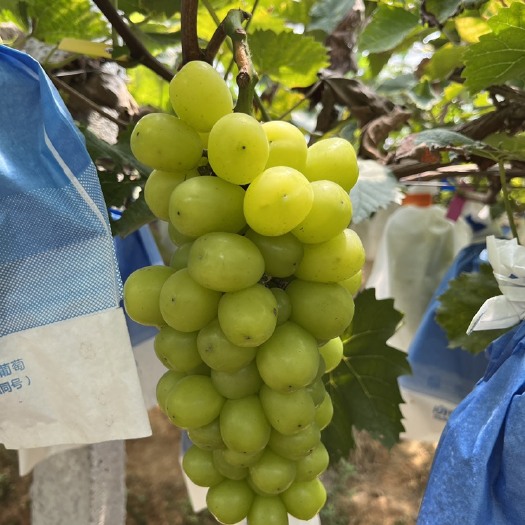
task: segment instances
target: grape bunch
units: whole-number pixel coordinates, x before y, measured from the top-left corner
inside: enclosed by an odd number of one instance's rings
[[[365,251],[357,234],[348,228],[353,213],[349,193],[358,176],[356,156],[351,144],[342,138],[328,138],[308,146],[302,132],[287,121],[260,122],[250,115],[234,112],[231,92],[216,70],[205,62],[190,61],[177,73],[170,84],[170,98],[175,114],[153,113],[140,118],[133,131],[130,145],[136,158],[153,169],[144,187],[145,201],[157,219],[167,221],[172,242],[177,246],[169,266],[151,266],[137,270],[125,282],[124,297],[127,314],[138,323],[160,327],[154,343],[156,355],[168,369],[157,385],[157,403],[173,424],[187,432],[192,444],[183,456],[182,467],[193,483],[207,488],[207,507],[220,523],[233,524],[247,518],[249,525],[287,525],[289,514],[305,521],[315,516],[326,502],[326,491],[320,479],[330,460],[320,433],[330,423],[334,409],[323,379],[344,358],[341,336],[351,323],[354,312],[353,297],[360,284]]]

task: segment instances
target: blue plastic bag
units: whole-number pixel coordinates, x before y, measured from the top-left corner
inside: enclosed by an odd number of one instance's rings
[[[151,433],[120,300],[122,288],[107,214],[96,172],[79,133],[60,96],[38,63],[26,54],[0,45],[0,198],[0,414],[0,443],[14,449],[85,443],[145,436]]]

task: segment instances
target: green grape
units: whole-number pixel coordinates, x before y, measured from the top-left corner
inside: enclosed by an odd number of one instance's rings
[[[224,442],[229,449],[239,452],[251,454],[261,451],[267,444],[270,436],[271,428],[267,420],[258,396],[254,395],[238,399],[230,399],[225,402],[220,415],[220,424],[221,434]]]
[[[177,248],[173,253],[170,260],[170,267],[175,270],[179,270],[183,268],[187,268],[188,264],[188,259],[190,250],[193,242],[186,242]]]
[[[309,520],[316,516],[326,502],[327,495],[326,490],[321,481],[317,478],[309,481],[299,481],[295,482],[285,491],[280,495],[283,501],[289,514],[301,520]]]
[[[285,506],[282,500],[279,496],[265,496],[256,494],[247,517],[247,521],[248,525],[289,525],[288,514]]]
[[[187,430],[188,436],[193,443],[200,448],[207,450],[213,450],[222,448],[226,448],[220,433],[220,428],[219,417],[214,419],[214,420],[207,424],[199,427],[192,427]]]
[[[211,129],[208,139],[208,160],[213,170],[218,177],[232,183],[240,185],[249,183],[264,170],[269,154],[268,141],[260,123],[254,118],[246,114],[240,113],[232,113],[222,117]]]
[[[311,185],[314,194],[313,203],[311,210],[302,222],[291,231],[301,242],[310,244],[324,242],[341,233],[344,229],[348,227],[352,218],[352,206],[349,193],[336,183],[328,180],[311,181]]]
[[[169,86],[169,96],[173,109],[178,116],[199,132],[206,132],[212,129],[213,125],[223,116],[233,111],[233,100],[229,89],[219,73],[210,65],[206,61],[194,60],[185,64],[175,75],[172,79]]]
[[[309,281],[326,282],[338,282],[349,278],[362,269],[365,261],[365,252],[361,241],[357,234],[352,229],[347,229],[326,242],[315,244],[305,244],[303,257],[295,274],[298,278]]]
[[[258,461],[253,465],[249,469],[250,480],[252,484],[259,492],[270,495],[278,494],[284,491],[291,485],[295,478],[296,472],[296,465],[294,461],[282,457],[267,448]]]
[[[185,181],[177,186],[171,194],[169,205],[169,219],[175,228],[184,235],[195,238],[210,232],[219,231],[236,233],[244,228],[246,224],[243,212],[243,207],[245,192],[242,187],[235,185],[213,176],[200,176]]]
[[[255,347],[268,340],[273,333],[277,322],[277,301],[271,290],[260,284],[256,284],[248,288],[235,292],[226,293],[221,297],[218,307],[218,318],[221,328],[226,336],[233,344],[243,347]]]
[[[322,430],[327,427],[330,423],[332,419],[334,411],[333,403],[329,394],[327,393],[324,398],[320,405],[316,407],[315,422],[320,429]]]
[[[329,466],[329,455],[327,449],[321,441],[318,445],[310,454],[296,461],[296,476],[295,481],[310,481],[321,475]]]
[[[197,336],[198,332],[180,332],[168,326],[163,326],[154,338],[154,349],[156,354],[159,359],[166,367],[178,372],[189,373],[203,363],[197,348]]]
[[[188,243],[194,241],[196,237],[183,234],[169,222],[168,225],[168,233],[169,237],[173,244],[179,247],[183,246],[183,245]]]
[[[344,281],[339,281],[339,284],[347,289],[354,296],[357,294],[361,287],[362,283],[362,270],[359,270],[357,273],[347,279],[343,280]]]
[[[274,295],[277,301],[277,307],[278,311],[277,316],[277,325],[281,325],[288,320],[291,314],[291,302],[287,293],[282,288],[274,287],[269,289]]]
[[[293,434],[305,428],[313,422],[316,412],[314,402],[311,395],[305,388],[299,389],[289,393],[283,393],[273,390],[264,384],[259,391],[259,396],[266,416],[272,427],[282,434]]]
[[[299,129],[289,122],[276,120],[262,123],[262,127],[267,137],[269,144],[269,157],[265,168],[276,166],[286,166],[294,168],[301,172],[305,169],[308,149],[306,139]]]
[[[187,171],[173,172],[158,170],[153,170],[146,181],[144,188],[144,198],[149,209],[157,218],[165,221],[169,221],[169,201],[171,193],[176,186],[187,179],[199,176],[197,169],[193,169]]]
[[[322,403],[324,399],[327,392],[324,383],[323,378],[320,377],[307,386],[306,389],[309,393],[316,408]]]
[[[230,463],[227,459],[224,453],[225,453],[227,449],[218,449],[213,451],[213,459],[215,468],[225,477],[229,479],[235,480],[239,480],[243,479],[247,477],[249,472],[248,467]]]
[[[175,272],[171,267],[160,266],[149,266],[141,268],[133,272],[126,280],[123,288],[124,308],[129,317],[136,322],[143,325],[154,326],[161,326],[166,324],[161,313],[159,302],[160,293],[163,286],[168,279]]]
[[[222,456],[225,462],[231,465],[245,468],[249,467],[257,462],[262,455],[264,451],[260,451],[256,453],[250,454],[243,453],[228,449],[222,449]]]
[[[265,383],[271,388],[280,392],[290,392],[306,386],[312,382],[316,376],[319,365],[320,357],[315,338],[307,331],[294,323],[289,321],[277,326],[272,336],[258,349],[256,360],[260,375]]]
[[[203,287],[192,279],[187,269],[181,269],[169,277],[162,287],[159,298],[160,310],[165,323],[177,330],[184,332],[192,332],[200,330],[216,317],[219,301],[221,297],[220,293]]]
[[[328,283],[305,281],[301,279],[296,279],[289,284],[286,290],[291,302],[292,307],[291,320],[310,332],[318,341],[327,341],[342,334],[351,322],[354,314],[354,301],[349,291],[336,283]]]
[[[270,438],[268,443],[268,447],[277,454],[285,458],[296,461],[308,455],[318,446],[321,441],[321,433],[317,424],[313,423],[301,431],[294,434],[286,435],[280,433],[274,429],[271,432]]]
[[[303,244],[295,237],[290,232],[283,235],[269,237],[258,233],[250,229],[244,235],[255,244],[264,258],[265,271],[269,276],[282,278],[290,276],[295,272],[303,256]]]
[[[193,242],[188,259],[188,271],[192,278],[204,287],[223,292],[234,292],[256,284],[263,276],[265,264],[262,254],[257,247],[250,239],[234,233],[224,232],[212,232],[203,235]]]
[[[262,380],[258,371],[255,360],[252,360],[249,364],[244,367],[232,372],[219,371],[215,370],[211,370],[211,378],[215,387],[220,394],[229,399],[237,399],[258,393],[262,384]]]
[[[313,202],[313,189],[304,175],[295,169],[284,166],[276,166],[265,170],[253,180],[246,191],[244,201],[244,215],[249,226],[259,234],[269,236],[278,236],[289,232],[303,221],[311,209]]]
[[[171,390],[179,380],[186,376],[184,373],[168,370],[162,375],[157,384],[156,389],[156,397],[158,405],[162,412],[166,413],[166,402],[168,395]]]
[[[133,155],[142,163],[155,169],[169,171],[183,171],[195,168],[199,163],[203,150],[203,144],[197,132],[185,122],[172,115],[161,113],[150,113],[142,117],[135,126],[131,134],[130,145]]]
[[[254,492],[244,480],[234,480],[226,479],[208,490],[206,498],[207,507],[219,522],[228,525],[233,525],[244,519],[248,514],[254,498]]]
[[[339,184],[347,193],[354,186],[357,180],[359,171],[357,161],[356,153],[353,147],[347,140],[337,137],[334,137],[320,140],[309,147],[307,155],[306,167],[304,171],[305,176],[311,181],[328,179]]]
[[[200,427],[206,425],[219,416],[225,400],[214,388],[210,378],[203,375],[188,375],[179,380],[168,393],[166,401],[166,412],[172,423],[181,428],[187,428]]]
[[[252,361],[253,361],[256,353],[256,348],[250,348],[238,346],[230,342],[226,337],[221,328],[218,320],[215,319],[199,331],[196,341],[198,352],[201,358],[213,371],[234,372],[244,367]]]
[[[342,360],[344,352],[344,347],[343,342],[340,337],[336,337],[331,339],[327,342],[319,347],[320,353],[324,361],[326,368],[326,373],[330,372],[336,368]]]
[[[197,485],[203,487],[211,487],[224,480],[224,476],[216,469],[213,459],[213,453],[209,450],[204,450],[193,444],[184,454],[182,460],[182,468],[190,480]]]

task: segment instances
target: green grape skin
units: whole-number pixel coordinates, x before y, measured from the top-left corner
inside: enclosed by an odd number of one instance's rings
[[[190,250],[193,242],[187,242],[176,248],[171,257],[169,266],[175,270],[179,270],[188,267],[188,259]]]
[[[200,132],[208,132],[221,117],[233,111],[233,100],[229,89],[219,73],[210,65],[206,61],[194,60],[185,64],[173,77],[169,85],[169,96],[171,104],[176,114],[196,130]]]
[[[309,454],[296,462],[296,474],[295,481],[310,481],[321,475],[329,467],[329,454],[324,444],[321,441],[318,446]]]
[[[123,286],[124,308],[128,316],[134,321],[143,325],[159,327],[166,324],[161,313],[159,302],[160,295],[162,287],[168,279],[175,272],[172,268],[159,265],[157,266],[149,266],[138,269],[128,276]]]
[[[273,294],[277,301],[277,326],[282,324],[287,321],[290,317],[291,313],[291,302],[288,295],[284,289],[277,287],[273,287],[269,289]]]
[[[256,488],[259,493],[270,495],[275,495],[280,493],[287,489],[295,479],[296,471],[296,465],[294,461],[282,457],[267,448],[256,463],[249,468],[249,472],[251,484]]]
[[[223,406],[220,415],[220,428],[222,437],[224,442],[229,449],[242,453],[251,454],[261,451],[267,444],[270,436],[271,428],[266,418],[260,401],[257,395],[253,395],[238,399],[227,399]]]
[[[182,460],[182,468],[184,472],[192,482],[201,487],[211,487],[224,480],[224,476],[217,470],[214,464],[212,451],[208,450],[204,450],[192,444],[189,449],[184,454]]]
[[[214,419],[214,420],[207,424],[199,427],[194,427],[187,429],[187,433],[192,443],[202,449],[209,450],[213,450],[225,448],[225,446],[220,433],[220,428],[219,417]]]
[[[337,282],[346,280],[354,275],[363,268],[365,260],[365,252],[359,236],[352,229],[346,229],[331,239],[322,243],[314,244],[305,244],[303,257],[294,275],[302,280],[321,282]]]
[[[305,137],[299,129],[289,122],[276,120],[262,123],[262,127],[267,137],[269,144],[269,157],[266,164],[266,168],[277,166],[286,166],[291,167],[301,172],[305,169],[308,147]]]
[[[256,356],[256,362],[261,376],[266,385],[279,392],[290,392],[307,386],[313,381],[317,374],[320,358],[316,340],[309,332],[293,322],[288,321],[277,327],[273,334],[259,349]]]
[[[165,221],[169,221],[169,201],[171,193],[176,186],[187,179],[199,176],[197,169],[192,169],[187,171],[173,172],[158,170],[153,170],[148,177],[144,186],[144,198],[149,209],[159,219]]]
[[[313,202],[313,190],[310,183],[302,173],[292,168],[284,166],[275,166],[264,171],[253,180],[246,190],[244,201],[244,214],[247,222],[251,229],[262,235],[269,236],[279,236],[289,232],[303,221],[311,209]]]
[[[171,241],[175,246],[180,247],[195,240],[196,237],[192,236],[188,236],[182,233],[176,228],[175,228],[170,221],[168,224],[168,235]]]
[[[271,337],[275,329],[277,320],[277,301],[271,290],[260,284],[256,284],[250,287],[234,292],[225,293],[220,299],[218,307],[218,318],[221,328],[229,341],[238,346],[245,347],[255,347],[259,346]]]
[[[289,525],[288,514],[284,504],[279,496],[265,496],[256,494],[247,517],[247,521],[248,525]]]
[[[130,143],[131,150],[136,159],[147,166],[155,169],[173,172],[191,170],[198,165],[203,153],[203,145],[200,137],[196,131],[185,122],[174,116],[164,113],[150,113],[142,117],[135,126],[131,134]]]
[[[289,393],[283,393],[273,390],[264,384],[259,391],[259,396],[266,416],[271,426],[279,432],[286,435],[293,434],[309,426],[314,420],[316,411],[312,397],[306,388],[299,389]]]
[[[251,454],[247,454],[228,449],[222,449],[221,452],[222,457],[226,463],[230,465],[247,468],[256,463],[262,455],[263,451]]]
[[[203,287],[192,279],[187,269],[181,269],[170,276],[164,284],[160,292],[159,298],[160,310],[165,323],[175,329],[184,332],[191,332],[198,331],[212,321],[216,316],[221,293]]]
[[[248,467],[230,463],[226,458],[225,453],[227,449],[218,449],[213,451],[213,459],[215,468],[226,478],[234,480],[241,480],[247,477],[249,472]]]
[[[286,290],[291,302],[292,307],[291,320],[309,332],[319,341],[327,341],[342,334],[352,321],[355,308],[353,298],[349,292],[337,283],[326,283],[306,281],[297,278],[289,284]]]
[[[293,234],[287,233],[282,235],[269,237],[248,229],[244,235],[255,244],[261,253],[264,260],[264,272],[273,277],[284,278],[293,275],[297,268],[303,256],[303,245]]]
[[[179,380],[186,376],[185,374],[180,372],[176,372],[172,370],[168,370],[161,376],[157,383],[156,388],[156,397],[158,405],[160,409],[163,413],[166,413],[166,403],[168,395],[171,390]]]
[[[321,441],[321,431],[315,422],[302,430],[294,434],[286,435],[280,433],[273,428],[268,443],[268,447],[277,454],[285,458],[295,461],[299,460],[309,454],[318,446]]]
[[[263,383],[254,359],[249,364],[235,371],[231,372],[212,370],[210,376],[215,387],[219,393],[228,399],[237,399],[258,393]]]
[[[217,176],[231,183],[241,185],[248,184],[264,170],[269,154],[269,147],[266,135],[261,125],[255,118],[243,113],[232,113],[222,117],[211,129],[208,139],[208,162]]]
[[[296,481],[285,491],[280,495],[283,501],[289,514],[301,520],[309,520],[316,516],[325,504],[327,497],[326,490],[319,478],[308,481]]]
[[[204,287],[221,292],[234,292],[256,284],[263,276],[265,265],[263,256],[257,247],[249,238],[231,232],[212,232],[203,235],[193,242],[188,259],[188,271],[192,278]]]
[[[186,236],[196,238],[208,233],[218,231],[235,233],[242,230],[246,226],[246,222],[243,211],[245,192],[242,187],[232,184],[217,177],[206,175],[188,179],[177,186],[171,193],[169,205],[169,220],[176,230]]]
[[[214,319],[199,331],[196,339],[197,349],[201,358],[213,371],[232,372],[236,371],[244,367],[254,360],[256,352],[256,348],[248,347],[242,347],[234,344],[228,340],[221,328],[218,319]]]
[[[215,389],[209,377],[202,375],[187,375],[179,380],[168,393],[166,401],[166,412],[171,422],[180,428],[187,429],[195,427],[200,427],[210,423],[219,416],[225,400]]]
[[[309,146],[304,174],[310,181],[329,179],[338,184],[348,193],[354,185],[358,178],[359,171],[356,154],[354,148],[347,140],[337,137],[330,137],[332,138],[323,139]]]
[[[342,359],[344,354],[344,347],[342,339],[340,337],[336,337],[331,339],[324,344],[319,347],[320,354],[324,361],[325,365],[325,372],[328,373],[335,369],[338,366]]]
[[[318,378],[305,388],[309,393],[316,408],[322,403],[324,399],[327,392],[324,383],[323,378]]]
[[[313,202],[311,210],[302,222],[292,230],[292,234],[296,236],[298,240],[304,243],[312,244],[324,242],[339,234],[349,226],[352,218],[352,206],[349,193],[336,183],[328,180],[311,181],[311,185],[314,195]]]
[[[329,394],[327,393],[324,398],[320,405],[316,407],[315,422],[318,427],[322,430],[326,428],[330,423],[333,417],[334,411],[333,403]]]
[[[343,280],[344,281],[339,281],[339,284],[344,287],[354,296],[358,293],[361,287],[362,283],[362,276],[363,278],[362,270],[359,270],[357,273],[347,279]]]
[[[168,368],[178,372],[186,373],[190,373],[203,363],[197,348],[197,332],[180,332],[168,326],[161,327],[154,340],[154,350],[159,360]]]
[[[207,493],[206,500],[208,509],[215,517],[219,522],[228,525],[233,525],[243,520],[248,514],[254,498],[254,492],[244,480],[234,480],[227,479],[210,488]]]

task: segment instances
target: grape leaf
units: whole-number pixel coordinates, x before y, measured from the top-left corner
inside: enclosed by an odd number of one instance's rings
[[[371,17],[370,23],[366,26],[359,39],[358,43],[360,50],[366,50],[372,53],[378,53],[390,50],[394,48],[402,42],[419,24],[419,20],[418,16],[402,8],[393,7],[381,4]]]
[[[438,298],[439,305],[436,311],[436,321],[443,329],[447,335],[450,348],[460,347],[474,354],[484,351],[487,345],[509,329],[477,331],[467,335],[466,331],[472,319],[484,302],[491,297],[501,294],[490,264],[481,264],[478,272],[465,272],[449,282],[447,290]]]
[[[449,18],[453,16],[460,10],[462,4],[462,0],[425,0],[423,3],[422,10],[427,17],[430,15],[440,24],[444,23]]]
[[[328,66],[328,59],[327,50],[323,44],[310,37],[294,33],[290,31],[285,31],[278,34],[270,30],[258,30],[249,35],[249,41],[252,58],[255,68],[260,76],[266,75],[284,85],[290,87],[304,87],[313,84],[317,79],[318,71]]]
[[[113,236],[126,237],[143,226],[152,222],[155,218],[144,200],[144,195],[142,191],[140,196],[130,205],[124,210],[121,216],[118,220],[110,220],[111,227]]]
[[[329,452],[332,462],[347,456],[353,445],[352,428],[367,430],[374,437],[387,446],[393,446],[399,439],[399,434],[403,431],[402,418],[399,404],[403,402],[398,386],[397,377],[411,373],[406,353],[386,345],[386,341],[394,334],[402,318],[402,314],[394,309],[393,299],[376,300],[374,289],[367,289],[358,294],[355,299],[355,313],[350,335],[344,338],[344,359],[338,367],[327,375],[327,388],[334,406],[334,415],[331,423],[323,432],[323,440]]]
[[[462,46],[455,46],[451,43],[447,43],[436,51],[424,67],[424,74],[431,80],[444,80],[458,67],[462,66],[463,62],[463,55],[465,48]]]
[[[320,30],[329,35],[334,31],[338,24],[354,6],[356,0],[322,0],[315,3],[310,11],[311,22],[306,29],[310,30]]]

